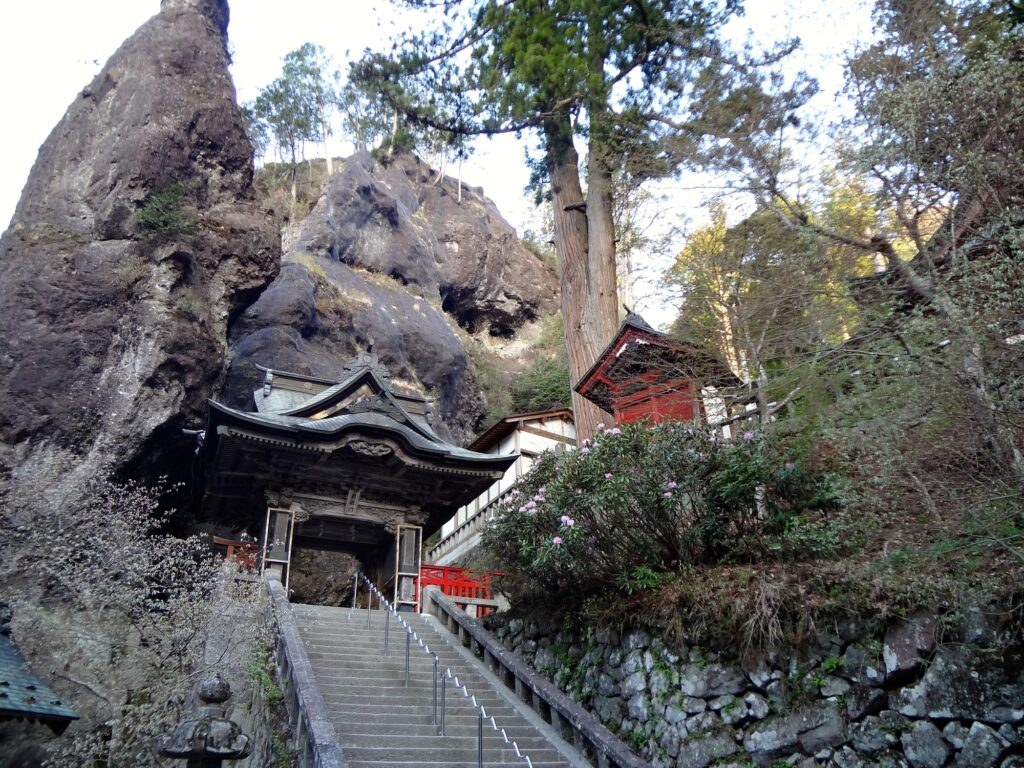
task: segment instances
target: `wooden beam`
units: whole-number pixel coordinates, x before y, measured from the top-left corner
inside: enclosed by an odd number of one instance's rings
[[[576,445],[576,440],[542,429],[521,425],[518,430],[570,445]]]

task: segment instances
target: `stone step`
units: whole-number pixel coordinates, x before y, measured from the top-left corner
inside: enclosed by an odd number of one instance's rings
[[[408,750],[441,749],[477,750],[477,732],[469,733],[449,733],[446,722],[446,736],[431,734],[420,735],[404,733],[400,731],[392,731],[386,740],[375,734],[363,735],[347,734],[344,739],[346,755],[351,749],[364,748],[371,749],[388,748]],[[507,749],[512,749],[511,742],[515,740],[521,751],[527,752],[532,758],[534,754],[542,755],[548,750],[555,752],[544,738],[536,735],[529,737],[511,738],[506,742],[488,726],[485,729],[483,738],[485,753]]]
[[[412,736],[437,736],[438,725],[432,724],[428,715],[424,722],[403,718],[389,719],[383,723],[379,718],[374,722],[353,722],[347,718],[335,719],[335,728],[340,736],[364,736],[398,734]],[[495,738],[500,738],[500,730],[503,729],[508,737],[517,740],[536,737],[536,730],[527,725],[503,725],[501,718],[496,717],[498,732],[491,725],[489,719],[485,721],[485,737],[489,734],[495,734]],[[476,736],[478,725],[476,717],[457,717],[448,713],[445,719],[446,734],[453,736]]]
[[[478,757],[475,743],[471,748],[448,748],[442,747],[426,748],[397,748],[389,746],[371,747],[353,747],[343,746],[345,758],[350,763],[362,761],[397,761],[423,763],[423,762],[464,763],[475,765]],[[518,757],[512,746],[485,751],[485,761],[499,763],[522,762],[525,766],[525,761]],[[551,749],[537,756],[538,761],[557,762],[559,757],[555,750]]]
[[[325,699],[325,703],[331,713],[341,717],[362,712],[375,715],[382,719],[392,716],[396,718],[412,715],[424,715],[429,717],[432,707],[432,700],[429,696],[420,701],[383,700],[373,701],[340,695],[332,695],[330,700]],[[506,722],[524,723],[519,712],[509,705],[488,706],[484,704],[488,717],[493,716],[500,722],[503,718]],[[452,700],[446,701],[446,716],[470,716],[475,717],[478,710],[463,699],[459,701]]]
[[[340,635],[331,636],[323,634],[306,634],[304,638],[304,646],[313,649],[333,649],[341,651],[367,651],[371,653],[383,655],[384,651],[384,638],[364,638],[348,637]],[[390,655],[400,654],[404,656],[405,644],[405,635],[400,636],[390,635],[388,643],[388,650]],[[443,642],[429,636],[419,636],[432,652],[452,653]],[[410,641],[410,653],[416,652],[428,655],[415,639]]]
[[[320,684],[321,691],[325,698],[334,697],[362,697],[365,701],[378,700],[384,703],[390,701],[408,699],[418,702],[425,701],[430,702],[433,698],[433,689],[429,687],[400,686],[388,687],[379,687],[341,684],[321,679]],[[490,703],[497,706],[507,705],[507,701],[497,693],[485,688],[471,693],[478,703],[482,703],[486,706]],[[464,701],[471,701],[470,697],[465,696],[461,691],[457,692],[448,688],[445,692],[445,698],[449,705]]]
[[[393,620],[387,621],[382,619],[378,625],[372,622],[369,630],[364,622],[328,622],[321,620],[315,620],[311,621],[299,619],[297,623],[301,630],[327,636],[346,636],[365,639],[378,637],[382,637],[387,627],[389,636],[403,635],[408,633],[405,627],[399,622]],[[429,628],[429,624],[420,620],[406,623],[417,637]]]
[[[432,696],[435,686],[433,679],[429,677],[418,678],[410,677],[408,686],[404,684],[404,679],[399,676],[394,678],[377,678],[349,677],[344,675],[330,674],[318,670],[317,674],[321,688],[342,691],[350,689],[365,689],[371,691],[382,690],[387,695],[399,690]],[[481,682],[466,681],[459,675],[459,682],[465,684],[468,692],[479,700],[482,697],[505,701],[503,697],[498,696],[490,687]],[[450,678],[445,685],[439,680],[436,685],[438,696],[443,692],[448,698],[464,697],[462,686],[456,688],[453,682]]]
[[[332,663],[343,664],[356,668],[367,668],[374,667],[392,669],[404,669],[405,663],[404,648],[399,654],[393,651],[385,657],[381,649],[357,649],[335,648],[324,646],[313,646],[306,648],[307,657],[311,660],[315,659],[328,665]],[[418,648],[415,654],[410,653],[410,669],[416,669],[420,671],[431,671],[433,667],[433,656]],[[464,658],[441,649],[437,653],[439,666],[443,669],[447,666],[466,666]],[[476,670],[467,667],[467,671],[478,674]],[[431,646],[431,653],[435,652]]]
[[[407,700],[410,706],[422,706],[424,702],[430,704],[433,700],[433,692],[431,688],[396,688],[384,689],[362,688],[354,686],[336,686],[330,683],[322,682],[320,686],[322,695],[326,700],[339,701],[349,699],[364,700],[367,704],[376,703],[384,706],[399,705]],[[510,708],[510,703],[493,692],[482,690],[472,694],[477,703],[489,708]],[[472,706],[472,698],[448,689],[443,697],[448,707]],[[437,699],[442,698],[440,690]]]
[[[307,650],[307,657],[318,666],[328,670],[334,667],[355,671],[376,669],[390,673],[397,671],[404,673],[405,664],[404,657],[388,656],[379,656],[375,664],[367,654],[357,657],[342,653]],[[450,667],[454,671],[460,669],[467,678],[478,679],[487,679],[478,670],[466,666],[465,661],[460,657],[439,654],[438,667],[440,671]],[[410,658],[410,674],[416,673],[424,675],[433,675],[433,658],[422,654],[419,658]]]
[[[347,660],[358,662],[398,663],[404,667],[405,651],[404,647],[397,648],[393,646],[389,649],[389,653],[385,655],[382,647],[356,647],[339,644],[335,645],[316,644],[304,646],[308,656],[318,655],[326,660],[336,659],[340,661]],[[416,645],[410,649],[410,664],[427,667],[432,666],[434,653],[443,663],[465,663],[461,656],[452,652],[447,648],[430,645],[430,653]]]
[[[344,692],[331,692],[323,691],[322,696],[326,705],[331,712],[343,712],[345,706],[363,703],[368,707],[376,707],[382,716],[386,716],[388,708],[393,709],[397,706],[419,707],[428,712],[432,707],[432,698],[429,694],[421,697],[410,696],[376,697]],[[488,716],[513,716],[514,710],[500,702],[492,701],[482,701],[478,698],[478,704],[484,707]],[[468,711],[476,712],[479,707],[474,707],[469,699],[452,699],[445,701],[446,712],[450,714]]]
[[[411,725],[429,725],[431,720],[431,706],[429,700],[427,706],[409,705],[398,707],[387,705],[387,711],[376,711],[363,709],[358,706],[335,705],[331,710],[343,718],[343,722],[355,724],[377,724],[392,719]],[[520,713],[510,706],[487,709],[488,722],[492,715],[499,726],[533,728],[521,718]],[[446,722],[454,722],[476,723],[477,715],[475,711],[471,712],[449,706],[446,711]],[[381,714],[391,713],[391,718],[382,718]]]
[[[404,648],[400,653],[393,650],[385,657],[381,649],[363,649],[357,650],[324,646],[312,646],[306,648],[307,657],[311,660],[323,661],[327,664],[334,663],[356,669],[380,668],[385,669],[404,669],[405,665]],[[410,670],[425,671],[433,671],[433,657],[417,647],[415,654],[410,653]],[[431,653],[437,653],[439,667],[459,665],[466,666],[462,657],[442,649],[435,651],[431,646]],[[477,670],[466,670],[472,674],[478,675]]]
[[[450,761],[445,761],[433,763],[413,763],[401,761],[392,761],[388,760],[380,761],[361,760],[357,761],[347,760],[349,768],[478,768],[476,760],[470,763],[454,763]],[[488,756],[483,755],[483,768],[501,768],[505,766],[520,766],[526,768],[526,761],[522,758],[517,758],[513,761],[502,763],[492,762]],[[530,758],[533,768],[564,768],[568,764],[564,762],[540,762]]]

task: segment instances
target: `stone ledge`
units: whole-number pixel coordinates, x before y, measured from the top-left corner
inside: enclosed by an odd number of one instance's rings
[[[289,664],[300,716],[305,727],[312,755],[312,763],[303,763],[304,754],[299,755],[300,765],[309,768],[348,768],[326,706],[318,687],[295,620],[278,574],[272,571],[266,571],[265,580],[278,628],[279,641]]]

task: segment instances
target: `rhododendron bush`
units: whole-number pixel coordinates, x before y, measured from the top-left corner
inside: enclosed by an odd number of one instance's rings
[[[555,590],[565,599],[617,587],[626,591],[656,584],[667,575],[700,564],[810,558],[831,553],[838,544],[838,536],[827,513],[839,503],[833,478],[808,470],[797,456],[789,455],[761,433],[745,432],[729,441],[704,429],[667,421],[652,427],[642,423],[600,430],[598,436],[575,451],[544,454],[503,503],[484,532],[484,544],[506,576],[504,586],[514,597]]]

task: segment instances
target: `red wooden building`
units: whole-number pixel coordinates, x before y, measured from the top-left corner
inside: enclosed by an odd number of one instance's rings
[[[656,423],[666,419],[704,423],[723,420],[726,416],[722,392],[741,386],[741,382],[724,363],[651,327],[637,314],[629,312],[615,336],[575,388],[578,393],[612,415],[618,424],[629,423],[645,417]]]

